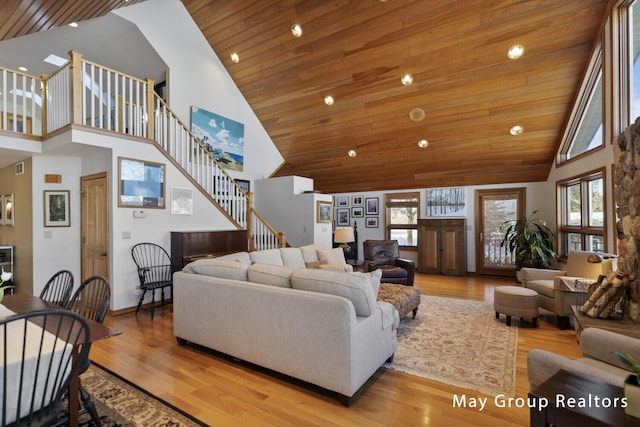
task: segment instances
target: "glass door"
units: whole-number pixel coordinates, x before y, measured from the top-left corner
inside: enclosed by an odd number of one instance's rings
[[[478,274],[515,276],[515,265],[512,255],[501,244],[504,234],[502,230],[505,221],[514,220],[523,216],[525,212],[525,188],[514,188],[510,189],[490,190],[476,190],[476,270]]]

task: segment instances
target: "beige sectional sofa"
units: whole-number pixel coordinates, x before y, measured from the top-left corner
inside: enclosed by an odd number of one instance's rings
[[[391,304],[376,300],[380,277],[379,273],[350,273],[343,259],[333,258],[321,248],[310,246],[226,255],[220,258],[195,261],[174,274],[174,333],[180,343],[192,342],[330,390],[337,392],[343,404],[349,405],[353,396],[384,362],[392,358],[397,346],[396,329],[399,323],[398,312]],[[304,268],[309,266],[325,268]]]

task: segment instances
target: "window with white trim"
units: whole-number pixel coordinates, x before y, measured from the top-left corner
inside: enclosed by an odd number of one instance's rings
[[[386,232],[389,240],[398,240],[399,247],[412,247],[417,248],[418,234],[418,221],[420,201],[420,192],[407,192],[405,193],[395,193],[385,194],[385,210],[386,208],[385,222]]]

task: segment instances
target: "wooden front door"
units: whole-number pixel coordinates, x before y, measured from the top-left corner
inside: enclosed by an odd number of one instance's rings
[[[108,183],[107,172],[81,177],[81,275],[83,280],[94,275],[99,275],[109,279],[109,253],[108,238],[109,234],[108,213]]]

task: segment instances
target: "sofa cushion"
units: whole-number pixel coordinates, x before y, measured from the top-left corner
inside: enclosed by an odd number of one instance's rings
[[[296,269],[291,276],[291,282],[292,288],[309,291],[337,295],[349,299],[353,304],[356,314],[360,316],[369,316],[374,312],[376,304],[376,299],[369,277],[362,275],[347,274],[343,272],[332,271],[328,270],[306,269]]]
[[[307,245],[299,247],[300,250],[304,259],[305,263],[312,263],[319,262],[319,259],[317,253],[318,248],[316,245],[312,244],[313,245]]]
[[[247,271],[249,265],[237,261],[223,260],[216,258],[208,258],[194,261],[185,266],[182,271],[187,273],[191,273],[236,280],[247,281],[248,276]]]
[[[293,269],[287,267],[265,264],[256,263],[248,267],[247,273],[249,282],[251,282],[274,286],[290,288],[291,286],[290,281],[290,277],[293,271]]]
[[[215,258],[217,260],[235,261],[240,262],[247,265],[251,264],[251,260],[248,252],[237,252],[229,254],[220,256]]]
[[[305,268],[305,261],[299,248],[288,247],[290,248],[281,248],[280,251],[282,261],[285,267],[294,268]]]
[[[539,294],[552,298],[554,298],[554,280],[528,280],[526,286],[527,288],[535,291]]]
[[[255,251],[249,253],[252,263],[259,263],[266,264],[284,266],[282,259],[281,254],[279,249],[270,249],[268,250]]]

